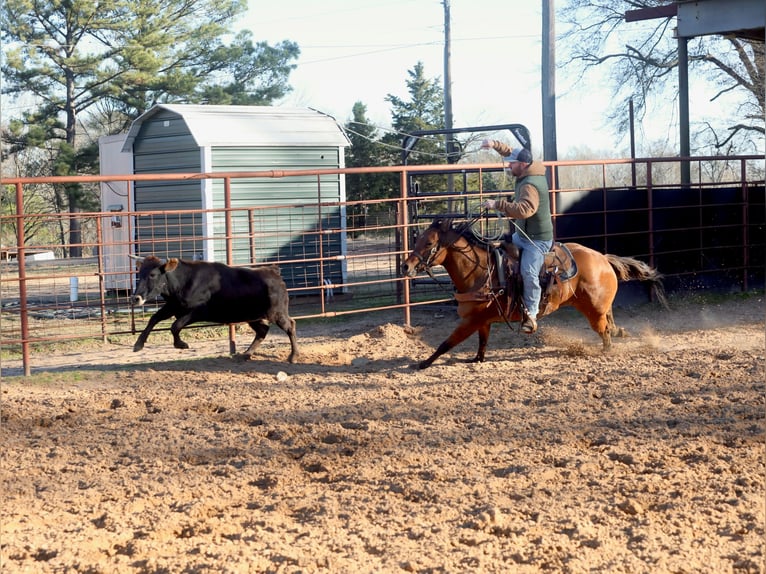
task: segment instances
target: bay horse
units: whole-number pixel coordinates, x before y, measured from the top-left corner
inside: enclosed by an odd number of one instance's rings
[[[450,219],[435,219],[431,225],[417,237],[412,251],[402,264],[402,275],[412,278],[422,271],[440,265],[446,270],[456,290],[457,311],[461,321],[448,337],[439,345],[432,355],[418,364],[419,369],[427,368],[440,356],[462,342],[475,332],[478,332],[479,344],[476,356],[467,362],[483,362],[492,323],[502,321],[509,323],[522,320],[521,298],[512,292],[494,260],[494,246],[489,242],[475,236],[468,225],[455,229]],[[562,306],[572,306],[587,318],[591,327],[602,339],[604,352],[611,348],[611,336],[626,336],[625,331],[615,325],[612,308],[619,281],[637,280],[650,282],[657,299],[667,308],[662,285],[662,275],[655,269],[636,259],[600,253],[581,244],[563,243],[573,257],[578,272],[572,277],[561,281],[553,281],[547,291],[547,302],[538,317],[550,314]],[[512,245],[506,249],[516,250]]]

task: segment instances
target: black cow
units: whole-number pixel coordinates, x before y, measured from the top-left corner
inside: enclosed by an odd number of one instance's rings
[[[171,327],[175,347],[181,349],[190,347],[180,337],[180,331],[188,325],[201,321],[225,324],[247,322],[255,332],[255,338],[244,354],[248,358],[268,334],[271,322],[277,325],[290,337],[291,351],[287,361],[294,363],[298,355],[295,321],[288,315],[288,298],[287,289],[277,267],[241,268],[227,266],[221,263],[197,261],[192,262],[171,258],[164,263],[154,255],[139,259],[138,281],[132,300],[135,305],[143,305],[147,300],[161,295],[166,303],[150,318],[147,325],[134,344],[133,351],[140,351],[156,324],[173,316],[177,317]]]

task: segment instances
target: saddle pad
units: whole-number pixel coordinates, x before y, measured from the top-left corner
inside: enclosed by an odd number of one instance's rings
[[[576,262],[569,249],[562,243],[556,242],[547,254],[546,252],[543,270],[544,273],[550,273],[562,281],[570,279],[577,275],[578,270]]]

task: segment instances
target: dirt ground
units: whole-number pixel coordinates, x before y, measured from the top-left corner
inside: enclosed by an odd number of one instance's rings
[[[153,333],[143,353],[131,353],[132,342],[67,351],[35,360],[35,374],[30,379],[8,376],[21,371],[18,362],[3,362],[0,488],[0,570],[4,573],[245,573],[532,572],[689,573],[764,572],[765,474],[764,297],[755,295],[717,300],[672,300],[670,313],[649,305],[615,310],[616,321],[632,333],[605,355],[583,318],[566,309],[542,320],[540,332],[530,338],[501,324],[494,326],[486,363],[465,364],[477,347],[474,337],[422,372],[410,366],[428,355],[457,322],[453,310],[421,311],[407,329],[398,315],[298,325],[302,357],[296,365],[284,363],[290,349],[285,336],[274,331],[250,363],[227,356],[228,342],[189,339],[192,350],[176,351],[167,332]],[[240,349],[250,341],[242,331]]]

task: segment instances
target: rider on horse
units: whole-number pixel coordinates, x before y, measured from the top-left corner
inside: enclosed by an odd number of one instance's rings
[[[493,149],[501,154],[510,171],[516,178],[515,191],[513,201],[502,199],[485,201],[484,207],[488,209],[496,209],[514,220],[515,231],[512,236],[512,243],[520,249],[521,253],[520,271],[523,279],[523,303],[525,307],[522,328],[525,333],[531,334],[537,330],[537,319],[542,291],[539,278],[545,255],[551,249],[553,242],[553,226],[551,214],[548,184],[543,164],[534,161],[530,152],[525,148],[513,149],[501,141],[484,139],[481,147],[485,149]]]

